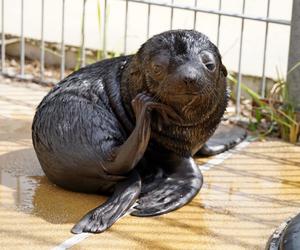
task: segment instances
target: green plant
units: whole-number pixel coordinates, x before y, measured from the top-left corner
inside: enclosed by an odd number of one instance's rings
[[[84,55],[82,49],[84,42],[85,37],[84,30],[84,22],[85,16],[83,11],[83,14],[81,18],[81,43],[80,47],[78,47],[75,70],[77,70],[82,66],[83,58]],[[93,55],[88,58],[86,58],[86,62],[89,64],[104,58],[104,52],[101,47],[101,42],[99,43],[99,48],[96,53],[96,55],[93,54]],[[98,0],[97,3],[97,21],[99,37],[100,41],[101,41],[102,33],[101,10],[100,0]],[[114,57],[116,53],[114,52],[109,52],[107,56],[110,57]],[[110,9],[108,4],[106,12],[109,13]],[[107,26],[104,28],[107,28],[108,22],[108,20],[103,24]],[[87,0],[83,0],[84,8]]]
[[[263,100],[257,93],[242,83],[241,84],[241,88],[247,93],[248,93],[257,105],[258,107],[255,111],[256,124],[250,124],[250,129],[256,130],[257,126],[261,121],[263,116],[267,117],[270,121],[271,126],[269,128],[264,134],[270,133],[272,131],[274,122],[278,124],[282,138],[291,142],[292,143],[296,143],[298,139],[300,130],[300,123],[296,119],[296,115],[295,110],[292,104],[288,101],[287,86],[286,81],[281,77],[279,77],[277,82],[273,86],[267,99],[268,100]],[[229,75],[228,78],[232,83],[237,84],[237,80],[231,75]],[[297,67],[293,67],[290,72],[296,68]]]

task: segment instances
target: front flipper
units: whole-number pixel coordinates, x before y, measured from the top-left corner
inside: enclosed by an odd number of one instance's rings
[[[116,185],[114,193],[105,203],[87,213],[72,229],[71,232],[75,234],[83,233],[84,232],[99,233],[104,231],[110,227],[132,207],[139,195],[141,190],[141,179],[139,174],[135,171],[133,171],[128,178],[124,181],[117,184]]]
[[[154,216],[170,212],[183,206],[192,200],[201,188],[203,182],[203,178],[199,169],[192,158],[179,158],[166,161],[167,168],[158,168],[160,172],[153,177],[149,177],[142,183],[142,191],[138,203],[134,208],[134,210],[130,215],[143,217],[150,216]]]
[[[223,124],[221,123],[213,135],[203,146],[196,154],[198,156],[202,155],[203,156],[210,156],[218,154],[223,152],[232,148],[241,142],[246,138],[247,134],[246,130],[242,128],[235,125],[227,124]]]

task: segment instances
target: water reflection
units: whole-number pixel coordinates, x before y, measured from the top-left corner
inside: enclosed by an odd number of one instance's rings
[[[34,209],[33,202],[33,197],[37,186],[39,182],[38,177],[32,177],[20,176],[14,177],[9,173],[2,171],[0,173],[0,206],[7,208],[11,208],[26,212],[27,213],[32,213]]]
[[[77,193],[62,189],[49,182],[45,176],[14,176],[7,172],[1,170],[0,175],[0,208],[13,209],[25,213],[29,213],[42,218],[51,223],[59,224],[64,223],[74,223],[79,219],[89,210],[94,208],[105,201],[106,197],[96,195],[92,195]]]

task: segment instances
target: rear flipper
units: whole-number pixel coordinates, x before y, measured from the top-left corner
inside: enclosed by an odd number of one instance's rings
[[[121,217],[128,211],[135,202],[139,195],[141,190],[141,179],[139,174],[134,170],[126,180],[117,184],[116,184],[114,193],[105,203],[87,213],[72,229],[71,232],[77,234],[85,232],[99,233],[104,231],[110,227]]]
[[[202,185],[203,181],[201,173],[198,167],[195,163],[192,158],[179,158],[166,161],[168,168],[157,168],[159,169],[156,176],[149,177],[144,180],[143,179],[142,190],[138,203],[134,208],[134,210],[130,215],[143,217],[150,216],[154,216],[170,212],[179,208],[190,202],[199,191]]]
[[[247,135],[246,130],[240,127],[233,125],[227,124],[223,124],[221,123],[218,128],[213,135],[203,146],[196,154],[198,157],[199,155],[206,156],[210,156],[218,154],[223,152],[232,148],[238,144],[245,139]]]

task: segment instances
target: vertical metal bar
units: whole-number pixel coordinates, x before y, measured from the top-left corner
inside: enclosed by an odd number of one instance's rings
[[[197,11],[194,11],[194,18],[193,29],[195,30],[196,29],[197,17]],[[195,0],[194,3],[194,7],[197,8],[197,4],[198,0]]]
[[[219,13],[218,18],[218,23],[217,38],[217,45],[219,48],[220,36],[220,30],[221,20],[221,16]],[[222,0],[219,0],[219,4],[218,9],[220,12],[222,8]]]
[[[44,0],[42,0],[41,5],[41,36],[40,53],[40,78],[42,82],[44,79],[44,68],[45,54],[44,37]]]
[[[293,106],[297,112],[297,121],[300,122],[300,86],[299,82],[300,76],[300,42],[299,44],[300,38],[300,0],[293,0],[292,17],[291,22],[290,39],[289,52],[288,65],[287,80],[288,100]]]
[[[173,28],[173,23],[174,9],[175,8],[171,7],[171,11],[170,24],[170,30],[174,29]],[[174,4],[174,0],[172,0],[171,2],[172,6]]]
[[[60,77],[61,81],[64,77],[65,71],[65,46],[64,42],[65,24],[65,0],[62,0],[62,22],[61,39],[61,62]]]
[[[107,40],[107,21],[108,15],[107,0],[105,0],[104,3],[104,14],[103,31],[103,57],[104,59],[107,57],[106,38]]]
[[[24,0],[21,0],[21,32],[20,49],[21,53],[20,54],[20,69],[21,67],[20,76],[22,77],[24,76],[24,72],[25,58],[25,47],[24,30]]]
[[[151,10],[151,6],[152,5],[148,4],[148,9],[147,24],[147,39],[149,39],[150,33],[150,20]]]
[[[239,48],[239,54],[238,71],[238,75],[237,92],[236,108],[236,112],[237,116],[239,116],[241,111],[240,105],[241,97],[241,87],[242,75],[241,71],[242,61],[242,54],[243,44],[244,26],[244,18],[242,18],[241,31],[240,43]],[[245,4],[246,0],[243,0],[243,7],[242,14],[244,14],[245,10]]]
[[[125,15],[125,22],[124,37],[124,53],[126,56],[127,52],[127,40],[128,24],[128,0],[126,0]]]
[[[81,37],[81,46],[80,63],[80,67],[84,67],[85,65],[85,14],[86,0],[83,0],[82,18]]]
[[[270,22],[266,22],[265,36],[263,52],[263,69],[262,74],[261,91],[261,97],[263,98],[265,97],[266,87],[266,78],[265,74],[266,62],[267,42],[268,37],[269,23]],[[267,5],[267,18],[269,17],[270,5],[270,0],[268,0]]]
[[[5,38],[4,21],[4,12],[5,14],[4,10],[5,6],[4,8],[5,3],[4,5],[5,0],[2,0],[2,13],[1,20],[2,24],[1,22],[2,30],[1,29],[2,33],[2,37],[1,40],[2,38],[1,49],[1,72],[4,73],[5,69]]]

